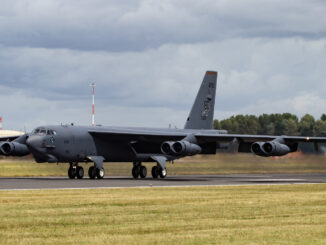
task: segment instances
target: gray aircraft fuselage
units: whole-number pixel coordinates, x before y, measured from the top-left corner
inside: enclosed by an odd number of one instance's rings
[[[191,134],[198,133],[222,134],[226,132],[225,130],[202,130],[180,129],[146,128],[124,127],[84,126],[64,125],[59,126],[49,126],[39,127],[40,129],[44,128],[46,132],[50,130],[56,134],[29,134],[26,142],[29,149],[33,155],[37,162],[77,162],[88,161],[87,156],[104,156],[104,161],[111,162],[118,162],[153,161],[150,157],[152,154],[161,155],[161,140],[147,142],[146,139],[139,141],[139,135],[131,136],[127,133],[138,132],[145,132],[145,135],[158,134],[164,134],[171,140],[180,140],[186,136]],[[115,131],[120,134],[115,135],[113,134],[106,137],[95,137],[88,132],[93,130],[102,132],[111,131]],[[169,156],[167,160],[173,160],[179,157],[175,156]],[[122,131],[126,134],[121,135]],[[132,148],[130,144],[132,141]]]

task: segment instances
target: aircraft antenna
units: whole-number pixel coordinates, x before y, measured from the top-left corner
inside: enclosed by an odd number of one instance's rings
[[[95,126],[95,85],[96,87],[95,83],[91,83],[90,85],[92,88],[92,126]]]

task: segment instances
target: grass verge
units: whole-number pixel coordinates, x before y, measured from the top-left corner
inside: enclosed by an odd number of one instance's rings
[[[290,155],[289,157],[275,158],[265,158],[256,156],[249,154],[216,154],[218,155],[187,157],[174,162],[176,164],[167,164],[167,170],[169,175],[188,174],[221,174],[244,173],[301,173],[326,172],[326,157],[313,155],[309,156],[301,155]],[[67,172],[68,164],[52,164],[44,163],[40,164],[30,161],[22,161],[6,158],[0,161],[0,177],[23,176],[67,176]],[[112,175],[117,176],[127,176],[131,175],[132,163],[105,163],[104,166],[107,177]],[[145,164],[150,172],[153,163]],[[87,174],[87,170],[90,165],[82,164]]]
[[[7,244],[326,244],[326,184],[310,185],[254,186],[155,188],[112,189],[92,190],[62,190],[0,191],[0,244]]]

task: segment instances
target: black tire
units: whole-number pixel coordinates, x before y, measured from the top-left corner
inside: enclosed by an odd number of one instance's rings
[[[76,172],[77,179],[82,179],[84,176],[84,171],[83,167],[78,166]]]
[[[162,178],[162,179],[166,177],[167,175],[166,167],[165,169],[160,168],[159,171],[160,178]]]
[[[76,169],[72,167],[69,167],[68,172],[68,177],[71,179],[75,179],[76,175]]]
[[[100,169],[96,168],[96,177],[99,179],[103,179],[105,174],[104,169],[105,168]]]
[[[141,166],[140,169],[140,173],[139,174],[141,178],[146,178],[147,174],[147,168],[145,166]]]
[[[134,166],[132,169],[132,174],[133,178],[137,179],[139,176],[140,172],[140,168],[138,166]]]
[[[96,170],[94,166],[90,166],[92,167],[89,167],[88,174],[89,178],[91,179],[95,179],[96,175]]]
[[[157,179],[159,175],[159,168],[157,166],[153,166],[152,171],[152,177],[155,179]]]

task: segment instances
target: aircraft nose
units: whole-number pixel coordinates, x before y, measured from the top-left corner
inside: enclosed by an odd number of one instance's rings
[[[42,140],[40,137],[36,136],[30,136],[26,141],[27,146],[33,149],[39,149],[41,148]]]

